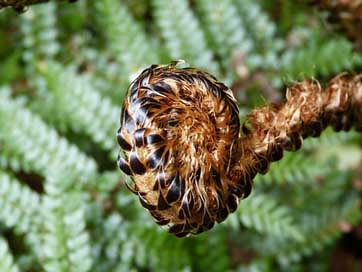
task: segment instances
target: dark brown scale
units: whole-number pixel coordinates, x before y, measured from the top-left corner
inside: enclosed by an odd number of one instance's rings
[[[175,125],[176,127],[179,122],[180,121],[176,119],[172,119],[168,121],[168,124],[169,126],[173,126],[174,127]]]
[[[241,198],[245,192],[245,185],[239,184],[232,190],[232,193],[236,195],[239,198]]]
[[[173,179],[174,178],[167,178],[164,172],[160,171],[162,172],[159,172],[157,178],[156,178],[158,181],[161,187],[161,189],[165,189],[166,187],[170,185]]]
[[[266,156],[264,155],[257,155],[257,159],[256,168],[257,172],[261,173],[262,174],[266,174],[269,168],[269,162]]]
[[[323,123],[319,121],[314,121],[309,124],[309,125],[304,128],[303,138],[310,137],[319,137],[321,134],[324,128],[323,125]]]
[[[248,124],[245,122],[242,126],[242,132],[245,134],[243,135],[247,135],[250,134],[252,130],[248,128]]]
[[[345,131],[349,131],[352,127],[352,122],[350,122],[350,117],[346,115],[344,115],[343,120],[342,119],[343,126],[342,130]]]
[[[291,134],[290,132],[288,139],[286,139],[286,141],[282,143],[282,147],[283,146],[285,150],[290,151],[295,151],[299,150],[302,146],[302,140],[301,136],[297,133],[296,132],[292,132]]]
[[[156,221],[158,220],[154,221],[159,225],[162,226],[166,225],[170,223],[170,220],[168,219],[163,219],[165,220]]]
[[[135,141],[137,147],[141,147],[141,146],[145,145],[145,134],[144,136],[146,129],[144,128],[139,128],[141,129],[137,129],[134,133],[134,137]]]
[[[163,156],[163,155],[165,151],[165,146],[162,146],[159,148],[150,155],[148,159],[148,166],[153,169],[156,168],[162,164]]]
[[[237,208],[238,204],[238,199],[236,195],[232,194],[229,194],[231,195],[227,198],[226,202],[230,212],[234,212]]]
[[[178,174],[175,179],[174,179],[169,187],[169,189],[167,193],[166,198],[167,202],[170,204],[178,200],[181,196],[182,184],[181,186]]]
[[[164,82],[159,82],[159,83],[152,85],[150,88],[154,91],[160,94],[165,95],[173,94],[172,88],[166,83]]]
[[[151,211],[156,210],[157,207],[153,205],[148,204],[142,197],[139,197],[140,202],[143,207]]]
[[[123,122],[126,129],[128,133],[132,133],[135,129],[136,128],[136,124],[133,118],[130,117],[127,110],[125,110],[124,113],[124,120]]]
[[[192,200],[187,199],[183,199],[182,202],[181,207],[181,211],[182,209],[184,213],[187,218],[190,218],[191,216],[191,211],[193,207],[194,203],[193,198],[190,199]]]
[[[121,170],[126,174],[128,175],[132,175],[132,172],[128,164],[124,159],[119,156],[118,159],[118,165]]]
[[[184,231],[186,232],[181,232],[175,233],[175,236],[180,238],[185,237],[188,235],[189,235],[190,231]]]
[[[160,211],[165,210],[171,207],[167,202],[163,196],[164,195],[160,192],[159,194],[157,207]]]
[[[273,162],[281,160],[283,156],[283,148],[278,144],[274,146],[273,145],[271,152],[269,156],[271,162]]]
[[[197,230],[196,233],[197,234],[203,233],[206,229],[207,230],[204,226],[200,226],[195,230]]]
[[[214,222],[211,219],[207,212],[204,214],[203,221],[203,227],[206,229],[210,229],[214,226]]]
[[[183,200],[182,202],[180,212],[181,210],[184,217],[185,219],[185,217],[189,218],[191,217],[190,206],[187,200]]]
[[[182,220],[186,218],[186,217],[185,213],[183,209],[180,209],[178,213],[178,218]]]
[[[185,235],[183,235],[184,231],[183,233],[184,229],[184,225],[182,224],[177,224],[179,225],[175,225],[171,227],[170,226],[169,232],[178,235],[176,234],[182,235],[181,237]]]
[[[353,117],[351,117],[342,113],[338,113],[331,119],[332,127],[333,127],[335,131],[339,132],[340,131],[347,131],[352,127],[352,123],[349,121],[351,121]]]
[[[342,130],[343,128],[343,123],[342,121],[343,117],[343,113],[341,112],[342,113],[338,113],[332,116],[332,118],[330,120],[332,126],[335,131],[338,132]]]
[[[243,187],[243,198],[245,198],[249,196],[252,190],[252,181],[248,182],[246,182]]]
[[[149,115],[147,111],[147,107],[143,106],[138,109],[139,110],[134,111],[133,115],[136,123],[139,127],[141,125],[146,121],[149,116],[147,115]]]
[[[129,151],[133,148],[132,147],[130,143],[129,143],[125,140],[119,130],[117,133],[117,139],[118,143],[122,149]]]
[[[154,191],[158,191],[160,189],[159,184],[160,183],[156,180],[152,189]]]
[[[146,139],[146,144],[150,145],[159,143],[163,143],[164,141],[164,140],[161,135],[155,134],[150,134],[152,135],[148,135]]]
[[[199,181],[201,177],[201,170],[202,169],[198,168],[195,175],[195,182],[199,182]]]
[[[222,183],[221,178],[218,172],[213,168],[211,170],[211,175],[213,179],[213,180],[219,189],[220,188],[222,187]]]
[[[130,156],[130,166],[134,174],[142,175],[146,172],[146,168],[141,162],[138,158],[136,153],[133,151]]]
[[[221,208],[223,209],[218,210],[218,212],[217,216],[216,221],[219,223],[225,220],[227,217],[229,213],[228,209],[225,207]]]
[[[185,237],[188,233],[189,235],[190,229],[189,231],[185,231],[184,229],[184,225],[180,224],[181,225],[175,225],[171,227],[170,228],[168,232],[174,234],[178,237]]]

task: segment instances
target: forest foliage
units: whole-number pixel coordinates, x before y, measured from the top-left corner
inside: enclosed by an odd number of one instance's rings
[[[143,69],[154,63],[168,63],[172,60],[183,59],[190,65],[206,70],[231,87],[239,102],[241,117],[258,105],[282,100],[286,85],[306,77],[321,79],[321,84],[342,71],[362,71],[362,54],[354,49],[353,43],[326,22],[327,14],[301,1],[203,0],[152,0],[142,1],[120,0],[80,0],[75,3],[57,1],[31,6],[21,14],[9,8],[0,11],[0,267],[0,271],[297,271],[325,271],[341,237],[362,223],[361,200],[362,164],[361,135],[356,132],[335,133],[329,129],[319,139],[306,139],[303,149],[296,153],[287,153],[282,161],[273,164],[268,174],[256,176],[253,192],[226,221],[203,234],[182,239],[174,237],[155,224],[133,195],[124,186],[125,176],[117,169],[116,160],[118,149],[116,138],[122,102],[130,82]],[[362,267],[362,261],[355,260],[354,266]]]

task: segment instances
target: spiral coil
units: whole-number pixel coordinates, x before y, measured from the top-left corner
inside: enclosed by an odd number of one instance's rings
[[[165,66],[152,66],[144,71],[130,86],[128,96],[124,103],[121,118],[122,125],[118,132],[118,141],[123,150],[123,155],[118,158],[118,166],[134,179],[134,184],[128,187],[139,196],[142,205],[148,209],[159,225],[170,224],[170,232],[180,236],[190,233],[198,233],[211,228],[215,222],[222,222],[229,213],[236,209],[239,197],[245,196],[250,192],[251,184],[242,185],[236,195],[230,193],[230,183],[240,184],[240,181],[234,181],[229,175],[231,161],[236,160],[233,156],[236,150],[240,127],[238,107],[230,89],[207,73],[190,68],[178,69],[175,63]]]
[[[154,65],[144,71],[131,84],[121,112],[121,126],[116,134],[121,150],[118,159],[118,165],[123,172],[132,177],[133,183],[126,186],[138,196],[140,202],[151,214],[159,225],[168,225],[169,232],[181,237],[191,234],[196,234],[212,228],[216,222],[221,222],[238,207],[239,199],[247,197],[251,193],[253,179],[257,173],[266,173],[270,163],[282,159],[284,150],[291,151],[298,150],[302,145],[303,139],[310,136],[318,137],[326,126],[331,125],[337,130],[348,130],[353,126],[362,130],[362,76],[343,74],[333,79],[324,91],[316,81],[307,80],[291,87],[287,92],[287,100],[284,104],[265,106],[250,113],[241,129],[243,134],[241,138],[238,106],[231,90],[208,73],[192,68],[177,68],[177,61],[166,66]]]

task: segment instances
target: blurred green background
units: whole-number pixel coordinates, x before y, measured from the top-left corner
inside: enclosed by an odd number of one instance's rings
[[[355,132],[335,133],[328,129],[319,139],[306,139],[303,150],[296,153],[286,153],[282,161],[273,164],[268,175],[257,176],[253,192],[227,220],[204,234],[182,239],[176,238],[154,223],[148,213],[142,209],[136,196],[130,194],[122,184],[125,178],[115,165],[118,147],[115,137],[123,98],[131,80],[143,69],[154,63],[167,63],[175,59],[183,59],[189,64],[208,71],[231,87],[240,104],[241,118],[258,105],[281,102],[285,92],[284,86],[307,77],[317,78],[323,83],[342,71],[362,71],[362,55],[337,27],[328,23],[331,14],[303,1],[277,0],[149,0],[143,1],[121,0],[79,0],[75,3],[56,1],[30,7],[20,14],[11,9],[0,9],[0,272],[17,271],[230,271],[362,271],[362,209],[361,135]]]

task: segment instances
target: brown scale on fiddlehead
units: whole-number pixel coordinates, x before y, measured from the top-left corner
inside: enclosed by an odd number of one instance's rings
[[[139,198],[142,205],[148,209],[158,224],[168,226],[170,232],[178,236],[200,233],[213,227],[216,222],[220,222],[237,209],[240,199],[248,196],[252,188],[252,181],[257,173],[266,173],[270,162],[280,160],[284,150],[290,151],[297,150],[302,146],[303,139],[309,136],[317,137],[327,125],[331,125],[336,130],[349,130],[352,126],[362,131],[362,76],[342,74],[332,80],[324,91],[317,82],[308,80],[294,85],[287,92],[287,101],[280,105],[271,105],[255,110],[249,114],[245,123],[240,127],[238,107],[231,90],[209,74],[192,68],[177,68],[175,63],[163,66],[154,65],[143,71],[131,85],[124,103],[121,116],[121,124],[117,137],[122,150],[118,159],[118,165],[123,172],[132,177],[133,183],[127,185]]]

